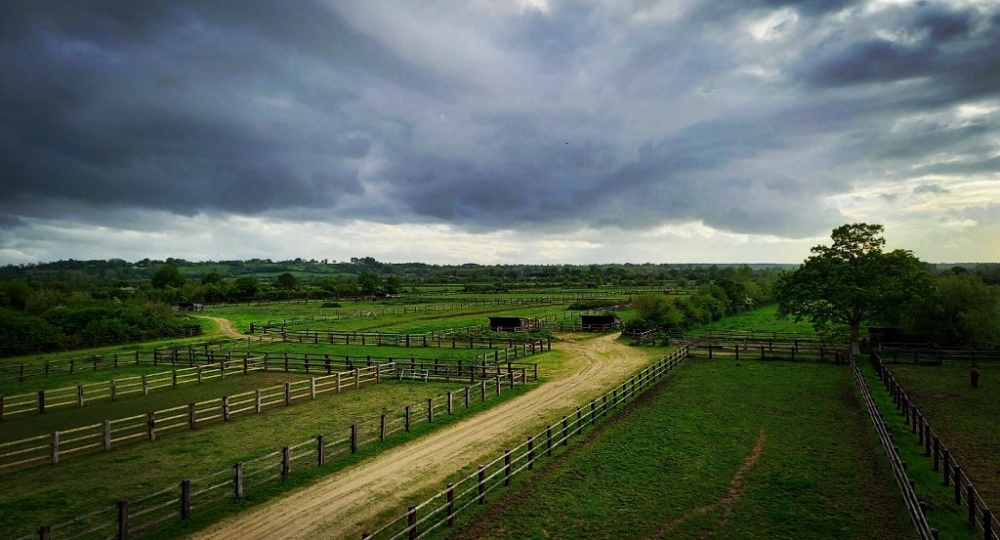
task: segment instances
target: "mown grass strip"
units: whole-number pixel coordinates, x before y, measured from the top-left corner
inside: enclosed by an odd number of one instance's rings
[[[457,538],[699,538],[711,535],[721,538],[905,538],[914,534],[887,465],[879,458],[865,413],[859,405],[849,370],[832,364],[690,360],[671,381],[657,386],[586,444],[573,449],[474,520],[464,517],[465,525]]]
[[[941,538],[969,539],[980,538],[978,532],[968,527],[966,519],[967,514],[963,507],[955,504],[954,489],[945,486],[941,472],[933,470],[933,462],[924,455],[924,445],[918,444],[916,436],[911,434],[911,427],[907,425],[903,416],[897,409],[870,362],[865,357],[857,363],[868,385],[871,389],[873,399],[879,408],[896,445],[900,459],[906,463],[907,474],[913,481],[916,494],[926,506],[925,516],[929,524],[938,531]]]

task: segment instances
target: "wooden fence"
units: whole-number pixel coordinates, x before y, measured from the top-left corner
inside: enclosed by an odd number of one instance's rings
[[[394,434],[409,431],[418,423],[432,423],[443,415],[452,415],[460,407],[468,408],[496,397],[526,382],[523,373],[512,371],[451,392],[445,393],[316,437],[193,479],[187,479],[158,491],[131,500],[123,501],[56,524],[45,525],[33,531],[17,536],[6,536],[0,531],[0,538],[12,540],[49,540],[136,539],[153,532],[165,522],[187,519],[198,513],[245,496],[266,486],[282,482],[297,472],[325,466],[336,457],[356,453],[358,449],[376,442],[382,442]]]
[[[878,354],[872,351],[870,358],[881,381],[891,396],[897,413],[903,416],[906,425],[910,427],[911,433],[924,448],[924,454],[933,464],[933,471],[940,473],[945,486],[954,485],[955,505],[964,505],[968,510],[968,522],[969,526],[982,532],[985,540],[1000,540],[1000,523],[985,503],[971,481],[945,444],[931,427],[927,420],[898,383],[891,371],[886,368]]]
[[[149,352],[134,351],[126,353],[113,353],[102,355],[92,355],[85,357],[58,359],[35,362],[0,365],[0,382],[17,380],[21,382],[35,378],[45,378],[78,373],[82,371],[93,371],[113,369],[129,365],[139,365],[150,356]],[[186,346],[190,348],[202,349],[206,354],[211,351],[248,349],[256,342],[257,346],[264,343],[264,338],[260,336],[243,338],[214,340]],[[163,350],[170,350],[173,346],[155,348],[152,354],[154,358],[161,355]],[[157,351],[161,351],[158,356]]]
[[[574,415],[567,416],[526,439],[524,443],[508,450],[492,461],[478,466],[477,471],[452,484],[448,484],[446,489],[417,505],[408,507],[408,511],[373,532],[362,533],[362,539],[378,539],[391,540],[420,538],[440,528],[453,526],[456,515],[472,505],[485,505],[487,493],[510,484],[512,477],[524,471],[533,469],[537,461],[551,456],[555,447],[567,444],[571,438],[582,434],[585,426],[594,425],[597,421],[650,387],[655,381],[671,372],[689,353],[685,345],[675,352],[644,369],[620,385],[582,406],[578,406]]]
[[[304,330],[282,331],[267,335],[275,337],[275,341],[333,345],[378,346],[460,348],[486,348],[490,349],[506,347],[511,348],[524,345],[537,346],[541,342],[551,347],[551,339],[533,339],[529,340],[517,339],[513,335],[505,337],[471,335],[463,336],[440,334],[415,334],[372,332],[351,332],[302,329]]]
[[[274,386],[118,419],[0,444],[0,472],[50,463],[54,465],[69,457],[112,449],[124,444],[141,440],[155,441],[158,435],[177,430],[193,430],[206,423],[215,422],[227,422],[237,415],[256,413],[279,406],[289,406],[305,398],[314,399],[318,395],[328,392],[340,392],[346,388],[359,388],[365,384],[381,382],[383,376],[394,377],[397,369],[393,364],[377,364],[370,367],[361,367],[349,372],[339,372],[329,375]]]
[[[243,375],[264,369],[262,363],[248,357],[239,362],[226,361],[163,372],[115,379],[101,382],[6,396],[0,394],[0,421],[15,416],[30,414],[44,414],[50,410],[73,407],[80,408],[96,402],[113,401],[120,397],[137,394],[145,395],[155,390],[166,388],[176,388],[182,385],[196,383],[200,384],[205,381],[235,375]]]
[[[893,474],[902,493],[906,508],[921,540],[937,540],[937,530],[931,528],[926,519],[921,503],[907,474],[905,464],[901,460],[898,454],[898,448],[894,446],[892,436],[877,406],[872,398],[870,390],[852,354],[848,351],[847,356],[855,379],[872,422],[875,428],[884,452],[890,464]]]
[[[1000,361],[1000,349],[968,349],[904,346],[893,347],[885,344],[878,351],[878,355],[887,363],[940,364],[944,362],[987,362]]]
[[[769,339],[757,341],[747,340],[727,342],[721,340],[713,341],[699,341],[691,345],[693,357],[695,350],[706,353],[709,359],[720,357],[730,357],[738,359],[809,361],[833,361],[840,362],[845,360],[846,349],[842,347],[829,347],[819,342],[802,340],[778,341]]]

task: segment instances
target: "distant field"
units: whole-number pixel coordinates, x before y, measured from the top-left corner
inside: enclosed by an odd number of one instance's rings
[[[683,366],[672,381],[663,383],[641,399],[632,412],[614,420],[583,446],[575,448],[491,507],[488,512],[463,528],[457,538],[769,538],[907,538],[914,536],[896,486],[876,444],[867,416],[859,404],[849,370],[828,364],[809,363],[701,361]]]
[[[795,322],[792,318],[782,319],[777,318],[777,305],[769,305],[757,309],[721,319],[708,324],[697,326],[691,329],[690,334],[702,334],[720,331],[761,332],[796,333],[804,337],[815,337],[816,333],[812,326],[807,321]]]
[[[966,362],[946,362],[942,365],[886,364],[927,419],[929,423],[955,455],[989,506],[996,511],[1000,509],[1000,430],[997,423],[1000,418],[1000,364],[993,362],[980,362],[979,368],[981,372],[980,388],[972,390],[969,377],[970,364]]]

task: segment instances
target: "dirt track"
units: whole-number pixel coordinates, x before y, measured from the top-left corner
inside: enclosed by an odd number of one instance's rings
[[[204,318],[212,320],[219,324],[219,330],[222,335],[229,337],[239,338],[246,337],[245,335],[238,331],[230,320],[218,317],[213,317],[205,315],[201,315],[200,318]]]
[[[221,522],[196,534],[192,538],[242,539],[359,538],[363,528],[374,529],[379,525],[370,523],[372,517],[387,509],[404,507],[406,496],[428,487],[443,486],[443,479],[449,474],[467,465],[494,458],[505,446],[522,442],[523,437],[558,417],[584,399],[623,380],[647,360],[642,353],[615,342],[615,334],[594,339],[560,343],[554,347],[567,355],[566,368],[560,373],[549,373],[553,380],[530,392],[441,430],[386,452],[359,465],[337,473],[312,485]]]

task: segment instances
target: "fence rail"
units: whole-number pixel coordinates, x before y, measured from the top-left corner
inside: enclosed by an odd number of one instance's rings
[[[509,485],[513,476],[533,468],[539,459],[551,456],[554,448],[568,443],[573,436],[581,435],[585,426],[590,425],[644,391],[656,380],[667,374],[688,355],[689,347],[685,346],[641,371],[620,385],[585,404],[576,408],[575,415],[569,415],[526,439],[524,443],[506,451],[489,463],[479,465],[476,471],[419,504],[408,508],[406,512],[374,531],[361,534],[363,539],[395,540],[405,538],[421,538],[440,528],[454,526],[455,516],[470,506],[485,504],[487,495],[492,491]]]
[[[882,448],[890,464],[893,474],[902,493],[904,501],[913,524],[922,540],[937,540],[937,531],[931,528],[927,520],[921,503],[918,498],[907,474],[905,465],[901,460],[898,454],[898,449],[893,443],[892,436],[889,432],[886,423],[873,399],[869,388],[862,374],[855,361],[853,354],[848,354],[848,359],[857,385],[860,391],[867,410],[878,435]]]
[[[1000,540],[1000,524],[974,486],[972,482],[939,435],[932,429],[926,418],[908,396],[889,369],[886,368],[877,352],[871,352],[870,357],[877,375],[892,398],[896,411],[904,417],[905,425],[909,426],[911,433],[924,448],[924,454],[933,464],[933,470],[941,475],[945,486],[953,485],[955,489],[955,504],[965,506],[968,510],[968,524],[982,532],[984,540]]]
[[[359,388],[363,385],[380,382],[385,377],[395,377],[396,365],[383,363],[333,374],[250,391],[214,399],[99,423],[0,444],[0,472],[4,472],[49,463],[54,465],[67,458],[82,454],[111,450],[125,444],[144,440],[155,441],[157,437],[168,431],[189,429],[193,430],[207,423],[226,422],[239,415],[262,412],[267,409],[291,405],[305,399],[314,399],[317,395],[329,392],[339,393],[348,388]],[[512,367],[509,373],[527,377],[526,367],[516,370]]]
[[[283,447],[279,450],[206,474],[127,501],[119,501],[116,505],[99,509],[58,524],[43,526],[32,532],[15,536],[6,536],[0,531],[0,538],[15,540],[41,539],[48,540],[85,540],[115,538],[140,538],[168,521],[186,520],[198,513],[235,499],[241,499],[251,492],[286,480],[296,472],[325,466],[335,457],[356,453],[361,447],[383,441],[394,434],[409,431],[419,423],[432,423],[443,415],[453,415],[461,403],[468,408],[487,401],[526,383],[525,373],[513,370],[454,391],[426,399],[307,440]]]

